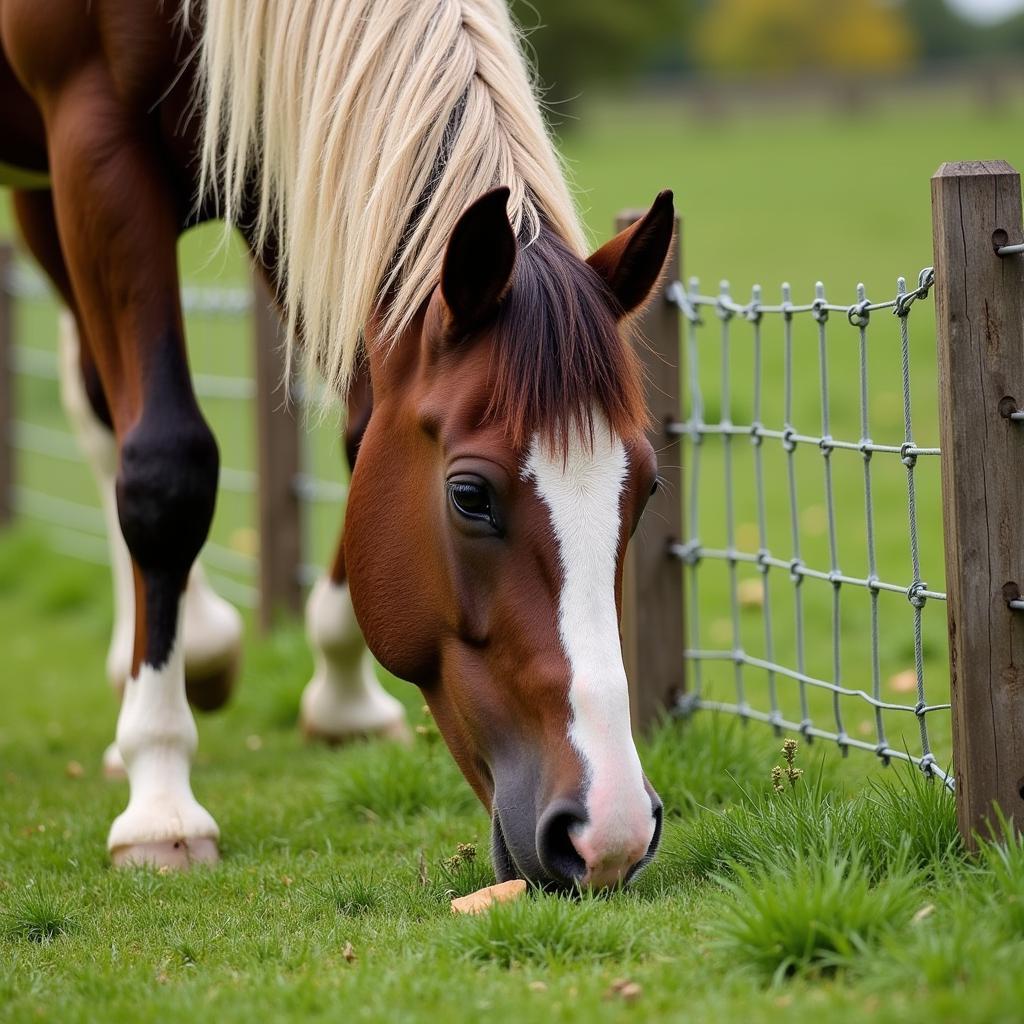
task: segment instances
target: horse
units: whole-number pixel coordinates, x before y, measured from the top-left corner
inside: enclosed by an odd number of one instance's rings
[[[240,620],[195,568],[214,512],[219,450],[194,396],[186,357],[175,246],[181,232],[214,217],[240,232],[282,306],[289,327],[288,358],[315,366],[347,409],[346,448],[353,467],[345,523],[332,564],[308,597],[307,624],[318,667],[300,702],[303,728],[325,738],[406,733],[402,707],[378,683],[372,661],[419,687],[452,756],[492,818],[492,858],[498,879],[523,878],[542,886],[606,888],[626,883],[655,855],[661,829],[662,803],[645,777],[632,736],[619,630],[624,549],[658,483],[639,365],[626,334],[661,275],[675,225],[672,194],[663,191],[640,221],[591,253],[544,118],[520,37],[503,0],[97,0],[0,0],[0,171],[12,185],[20,232],[69,310],[61,328],[65,402],[96,472],[110,525],[118,614],[107,670],[124,688],[110,763],[122,762],[131,795],[106,844],[114,864],[182,868],[218,860],[218,825],[190,789],[196,730],[188,700],[211,707],[225,700],[237,662]]]

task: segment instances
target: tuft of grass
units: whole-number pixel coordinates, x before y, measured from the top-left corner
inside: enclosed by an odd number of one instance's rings
[[[847,965],[880,943],[882,938],[909,920],[920,901],[918,894],[919,875],[909,867],[891,874],[875,885],[869,868],[859,856],[854,854],[811,859],[803,856],[787,857],[768,869],[751,870],[737,865],[732,876],[718,878],[723,890],[712,929],[717,947],[731,962],[748,963],[777,982],[792,973],[833,970]]]
[[[853,804],[853,814],[856,832],[853,839],[867,848],[877,870],[905,854],[909,862],[933,876],[944,866],[966,855],[957,827],[955,802],[944,785],[909,764],[897,763],[881,778],[872,779],[868,787],[857,794]]]
[[[789,758],[796,752],[789,750],[785,768],[777,765],[770,774],[770,784],[744,790],[738,802],[719,811],[702,814],[691,824],[666,834],[663,855],[674,873],[696,880],[730,873],[737,867],[763,871],[775,863],[781,850],[810,859],[844,858],[855,854],[874,879],[903,865],[911,865],[933,876],[947,860],[963,855],[956,827],[954,803],[938,781],[926,778],[915,768],[895,764],[890,774],[849,797],[825,787],[820,771],[804,777]]]
[[[8,909],[0,913],[0,921],[8,938],[42,944],[48,943],[72,931],[75,924],[75,917],[68,902],[58,895],[48,891],[31,888],[15,897]]]
[[[326,782],[328,802],[336,809],[353,817],[371,820],[399,821],[425,812],[443,810],[448,814],[467,813],[476,806],[476,798],[446,750],[421,736],[410,748],[384,742],[357,743],[342,751]]]
[[[383,884],[373,876],[353,876],[349,877],[334,875],[321,885],[312,885],[307,892],[305,899],[310,908],[318,911],[326,909],[337,915],[350,918],[359,917],[380,909],[385,901],[383,894]]]
[[[495,963],[506,968],[528,963],[543,964],[619,960],[642,953],[647,933],[635,913],[630,913],[623,904],[588,894],[575,895],[534,893],[531,898],[494,906],[484,913],[460,918],[442,940],[444,946],[461,958]]]

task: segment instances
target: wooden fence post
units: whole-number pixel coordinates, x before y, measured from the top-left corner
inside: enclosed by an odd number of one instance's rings
[[[944,163],[931,180],[934,243],[944,537],[947,578],[954,764],[959,828],[966,842],[973,847],[975,834],[986,836],[997,826],[996,807],[1020,830],[1024,827],[1024,613],[1008,607],[1024,587],[1024,424],[1009,417],[1024,405],[1024,255],[997,256],[998,245],[1023,242],[1020,176],[1006,162]]]
[[[11,288],[11,279],[14,263],[14,251],[11,243],[0,241],[0,527],[9,524],[13,518],[14,459],[15,455],[13,442],[14,402],[13,387],[14,309],[14,299]]]
[[[643,733],[684,691],[683,577],[681,563],[670,553],[670,545],[683,539],[681,451],[678,437],[667,428],[681,419],[680,388],[680,318],[678,308],[667,300],[663,287],[650,303],[638,324],[641,336],[637,351],[644,368],[648,409],[651,416],[650,441],[658,454],[659,474],[662,482],[629,546],[624,569],[622,601],[622,637],[624,660],[630,691],[631,719],[635,733]],[[667,284],[681,277],[679,220],[663,279]],[[625,211],[617,218],[616,229],[621,231],[641,217],[645,211]]]
[[[284,390],[284,366],[281,318],[262,275],[256,271],[253,282],[253,311],[255,338],[256,390],[255,403],[257,445],[260,608],[260,625],[267,630],[280,610],[298,614],[302,606],[300,571],[302,556],[301,508],[296,484],[300,468],[299,432],[293,409]]]

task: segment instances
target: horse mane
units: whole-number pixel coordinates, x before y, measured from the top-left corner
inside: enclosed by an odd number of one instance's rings
[[[493,392],[485,417],[502,421],[513,443],[524,446],[537,435],[553,450],[567,451],[573,435],[592,444],[595,429],[607,429],[621,438],[633,437],[647,425],[647,412],[639,363],[629,345],[622,340],[618,304],[601,275],[573,254],[555,232],[543,224],[535,243],[519,251],[511,287],[501,302],[494,327]]]
[[[497,400],[515,401],[517,428],[563,421],[563,411],[606,404],[613,426],[621,420],[609,374],[622,341],[610,342],[607,323],[584,307],[582,296],[594,292],[596,276],[582,261],[587,242],[558,157],[545,125],[521,42],[504,0],[206,0],[199,52],[199,98],[204,107],[200,191],[211,194],[228,226],[238,225],[254,188],[259,200],[254,223],[245,225],[258,246],[272,240],[280,255],[280,291],[288,316],[288,366],[292,366],[301,332],[303,358],[319,370],[336,393],[345,394],[360,354],[363,327],[374,317],[381,344],[393,343],[409,325],[437,283],[448,239],[465,207],[496,186],[509,186],[508,214],[521,245],[517,280],[502,317],[507,344],[501,347]],[[606,358],[593,360],[592,344],[574,348],[567,334],[591,328]],[[596,392],[587,399],[579,393],[588,369],[597,373]],[[181,0],[186,23],[198,0]],[[554,255],[574,268],[556,268]]]

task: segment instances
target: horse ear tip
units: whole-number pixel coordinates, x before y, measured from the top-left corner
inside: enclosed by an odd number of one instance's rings
[[[672,189],[664,189],[657,194],[654,204],[657,207],[674,208],[674,194]]]

